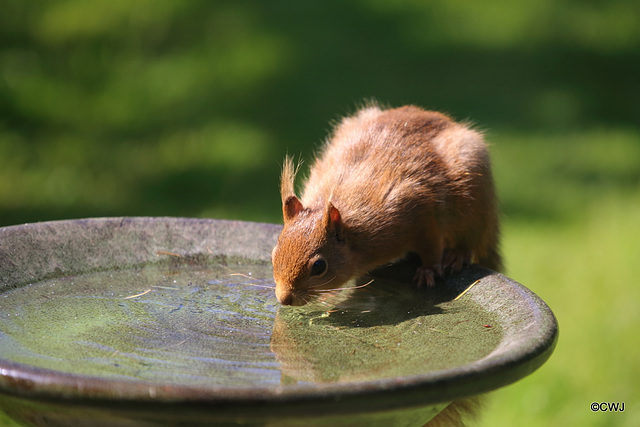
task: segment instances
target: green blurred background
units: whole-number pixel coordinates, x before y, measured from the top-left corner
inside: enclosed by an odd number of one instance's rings
[[[280,205],[277,183],[282,157],[288,152],[309,159],[328,133],[331,122],[353,111],[364,100],[374,98],[388,105],[416,104],[474,122],[491,143],[496,179],[503,209],[504,249],[508,274],[537,292],[558,315],[561,331],[558,347],[549,362],[528,378],[493,393],[481,425],[551,425],[640,426],[640,343],[638,339],[640,284],[640,5],[637,0],[490,0],[395,0],[313,1],[55,0],[36,2],[3,0],[0,18],[0,226],[66,218],[131,215],[208,217],[280,222]],[[625,413],[591,413],[590,402],[626,402]]]

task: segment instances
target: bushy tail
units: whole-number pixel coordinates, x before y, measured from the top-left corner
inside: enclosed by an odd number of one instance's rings
[[[491,246],[487,251],[485,255],[477,260],[477,264],[489,269],[499,272],[503,272],[504,268],[501,253],[496,241],[496,244]]]
[[[500,248],[500,234],[499,214],[496,206],[497,202],[494,197],[492,201],[491,215],[488,221],[484,224],[486,233],[482,245],[483,250],[479,253],[475,262],[481,266],[499,272],[504,272],[504,266]]]
[[[482,395],[464,399],[455,400],[451,403],[435,417],[424,425],[423,427],[464,427],[477,420],[481,409],[482,409],[484,396]]]

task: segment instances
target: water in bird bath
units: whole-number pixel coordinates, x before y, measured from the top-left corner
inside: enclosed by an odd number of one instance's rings
[[[501,339],[501,328],[494,316],[469,299],[431,302],[429,290],[416,291],[408,284],[376,279],[370,286],[338,293],[302,307],[280,307],[275,299],[270,264],[249,260],[226,258],[207,263],[155,264],[132,268],[103,271],[49,279],[0,294],[0,358],[45,369],[94,377],[127,379],[178,385],[216,385],[234,388],[272,387],[298,384],[364,381],[411,376],[456,367],[478,360],[491,352]]]

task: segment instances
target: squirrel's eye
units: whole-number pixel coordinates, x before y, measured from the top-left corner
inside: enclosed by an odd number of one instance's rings
[[[327,267],[327,262],[323,259],[321,258],[317,260],[312,264],[311,269],[310,275],[313,276],[317,276],[321,275],[326,271]]]

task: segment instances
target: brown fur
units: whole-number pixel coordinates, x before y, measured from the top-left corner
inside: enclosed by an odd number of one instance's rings
[[[501,260],[498,249],[499,230],[495,194],[487,148],[480,134],[442,114],[410,106],[386,110],[371,105],[340,122],[312,167],[300,199],[294,193],[295,168],[290,158],[286,159],[281,179],[284,227],[272,255],[277,296],[281,303],[300,305],[323,289],[336,288],[374,268],[414,252],[420,256],[422,264],[416,275],[417,284],[433,286],[434,276],[460,269],[465,264],[473,261],[495,270],[501,270]],[[320,274],[312,275],[312,267],[317,260],[326,263],[326,269]]]
[[[477,420],[483,401],[484,397],[483,395],[454,401],[448,405],[445,409],[424,425],[423,427],[463,427],[469,424],[469,423]]]

